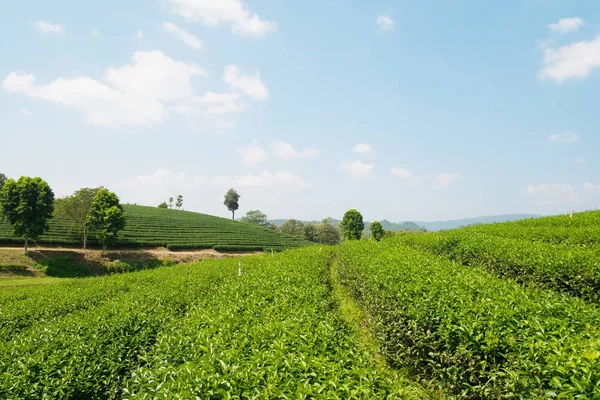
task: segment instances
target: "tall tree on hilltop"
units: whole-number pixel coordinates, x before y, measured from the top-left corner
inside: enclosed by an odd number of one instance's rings
[[[183,205],[183,197],[182,195],[178,195],[177,197],[176,204],[175,204],[178,209],[181,209]]]
[[[119,231],[125,227],[125,221],[123,208],[116,194],[102,187],[97,193],[92,204],[86,223],[86,227],[95,233],[103,248],[105,252],[108,244],[115,243]]]
[[[231,188],[232,189],[229,189],[225,195],[224,204],[228,209],[228,210],[232,212],[232,220],[235,220],[235,212],[239,207],[239,200],[241,196],[237,193],[235,189]]]
[[[83,249],[87,248],[87,243],[89,231],[88,227],[86,225],[86,221],[96,194],[102,188],[83,188],[78,190],[72,195],[56,200],[54,215],[60,217],[66,218],[72,221],[83,230]]]
[[[171,209],[173,208],[173,201],[174,201],[173,197],[169,197],[168,202],[168,208]]]
[[[54,195],[50,187],[45,181],[38,177],[22,177],[17,181],[12,179],[8,179],[0,192],[0,217],[13,226],[13,235],[23,237],[25,241],[24,248],[25,255],[28,253],[28,249],[29,239],[36,239],[48,230],[48,220],[52,217],[52,213],[54,208]]]
[[[361,213],[354,209],[350,209],[345,213],[341,223],[341,228],[345,239],[350,240],[358,240],[361,238],[364,227],[363,217],[362,217]]]

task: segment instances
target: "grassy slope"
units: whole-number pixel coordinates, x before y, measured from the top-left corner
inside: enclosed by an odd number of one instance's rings
[[[277,250],[302,246],[306,243],[301,239],[284,235],[270,229],[194,212],[160,209],[153,207],[126,205],[126,228],[120,235],[117,247],[167,247],[173,250],[188,249],[200,249],[213,248],[219,250],[256,250],[273,249]],[[50,221],[50,230],[37,241],[38,244],[80,246],[82,242],[79,227],[73,225],[70,221],[60,218],[55,218]],[[12,236],[10,228],[7,224],[0,222],[0,244],[11,244],[20,245],[23,241]],[[89,244],[94,245],[96,241],[92,234]]]

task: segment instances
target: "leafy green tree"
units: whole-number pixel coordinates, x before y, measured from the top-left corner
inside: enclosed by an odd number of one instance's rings
[[[370,230],[372,238],[377,241],[380,241],[384,234],[384,230],[380,222],[376,221],[372,221],[370,225]]]
[[[393,231],[389,230],[385,230],[382,238],[386,239],[392,237],[396,235],[397,234]]]
[[[167,203],[165,202],[160,203],[157,207],[163,209],[167,209],[168,207]]]
[[[318,242],[318,239],[317,228],[314,224],[309,222],[304,225],[304,236],[306,240],[313,242]]]
[[[168,208],[171,209],[173,208],[173,201],[174,201],[173,197],[170,197],[168,200]]]
[[[290,235],[304,237],[304,225],[302,222],[295,219],[289,219],[280,227],[280,231],[283,233]]]
[[[83,230],[83,249],[87,248],[87,242],[89,231],[85,223],[86,221],[95,197],[100,188],[83,188],[78,190],[72,195],[56,200],[54,215],[57,216],[66,218],[72,221],[77,226]]]
[[[119,231],[125,227],[125,219],[123,209],[116,194],[102,187],[97,193],[92,204],[86,223],[86,227],[95,233],[105,252],[108,244],[112,244],[116,241]]]
[[[22,177],[17,181],[12,179],[8,179],[0,192],[0,217],[11,225],[15,236],[23,237],[25,241],[24,250],[26,255],[28,252],[29,239],[35,240],[48,230],[48,221],[52,216],[54,208],[54,195],[50,187],[45,181],[38,177]]]
[[[361,238],[364,228],[364,224],[362,215],[358,211],[354,209],[350,209],[345,213],[341,223],[341,228],[345,239],[350,240],[358,240]]]
[[[225,195],[224,204],[228,209],[228,210],[232,212],[232,219],[235,220],[235,212],[239,207],[239,200],[241,196],[235,191],[236,190],[232,188],[228,190],[228,191]]]
[[[183,205],[183,197],[182,195],[178,195],[177,197],[176,204],[175,204],[177,208],[181,210],[181,209]]]
[[[341,233],[338,227],[333,225],[331,218],[325,218],[317,227],[317,238],[319,243],[330,245],[338,245],[341,241]]]
[[[5,175],[1,173],[0,174],[0,189],[1,191],[3,187],[7,180],[7,179],[6,175]]]
[[[263,213],[259,210],[249,210],[244,217],[240,218],[240,221],[261,226],[268,227],[270,226],[270,224],[267,220],[267,215]]]

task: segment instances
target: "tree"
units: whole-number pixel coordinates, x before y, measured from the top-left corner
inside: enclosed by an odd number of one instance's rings
[[[268,227],[270,226],[270,224],[267,220],[267,215],[263,213],[259,210],[249,210],[244,217],[240,218],[240,221],[261,226]]]
[[[241,196],[235,191],[236,190],[232,188],[228,190],[229,191],[225,194],[224,205],[226,205],[228,209],[228,210],[232,212],[232,219],[235,220],[235,212],[239,207],[239,200]]]
[[[105,252],[107,245],[115,242],[119,231],[125,227],[125,221],[123,208],[120,203],[118,198],[115,193],[111,192],[102,187],[97,193],[92,204],[86,223],[86,227],[94,232],[102,245]]]
[[[165,202],[160,203],[157,207],[159,208],[166,209],[168,208],[168,206],[166,202]]]
[[[87,248],[87,240],[89,231],[85,224],[93,202],[96,195],[100,188],[83,188],[78,190],[72,195],[56,200],[54,215],[66,218],[72,221],[77,226],[83,230],[83,248]]]
[[[370,225],[371,237],[377,241],[380,241],[384,234],[384,231],[382,226],[380,222],[376,221],[372,221]]]
[[[168,200],[168,208],[171,209],[173,208],[173,201],[174,201],[173,197],[170,197]]]
[[[7,180],[7,179],[6,175],[5,175],[1,173],[0,174],[0,189],[1,191],[3,187]]]
[[[317,227],[312,223],[306,223],[304,226],[304,238],[309,241],[314,242],[318,242]]]
[[[341,223],[341,228],[345,239],[350,240],[358,240],[361,238],[364,228],[364,224],[362,215],[358,211],[354,209],[350,209],[345,213]]]
[[[177,197],[176,204],[175,204],[178,209],[181,209],[183,205],[183,197],[182,195],[178,195]]]
[[[290,235],[304,237],[304,225],[302,222],[295,219],[289,219],[280,227],[280,231],[283,233]]]
[[[22,177],[17,181],[11,179],[7,180],[0,192],[0,216],[13,227],[13,235],[23,237],[25,241],[24,250],[26,255],[28,252],[28,245],[29,239],[35,240],[48,230],[48,221],[52,216],[54,205],[54,195],[50,187],[45,181],[38,177]]]
[[[338,227],[334,226],[331,221],[331,218],[325,218],[317,227],[317,238],[319,243],[330,245],[336,245],[340,243],[341,239],[341,233]]]

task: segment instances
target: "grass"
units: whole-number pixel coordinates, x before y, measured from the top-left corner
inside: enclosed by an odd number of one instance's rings
[[[172,250],[197,249],[216,249],[222,251],[247,251],[280,250],[302,246],[308,244],[303,239],[282,234],[271,229],[199,213],[125,204],[126,228],[120,233],[115,248],[133,248],[166,247]],[[52,218],[50,222],[50,230],[38,239],[37,244],[76,247],[82,246],[81,228],[62,218]],[[0,221],[0,244],[20,246],[23,240],[12,236],[10,226]],[[90,247],[98,246],[93,233],[89,239]]]

